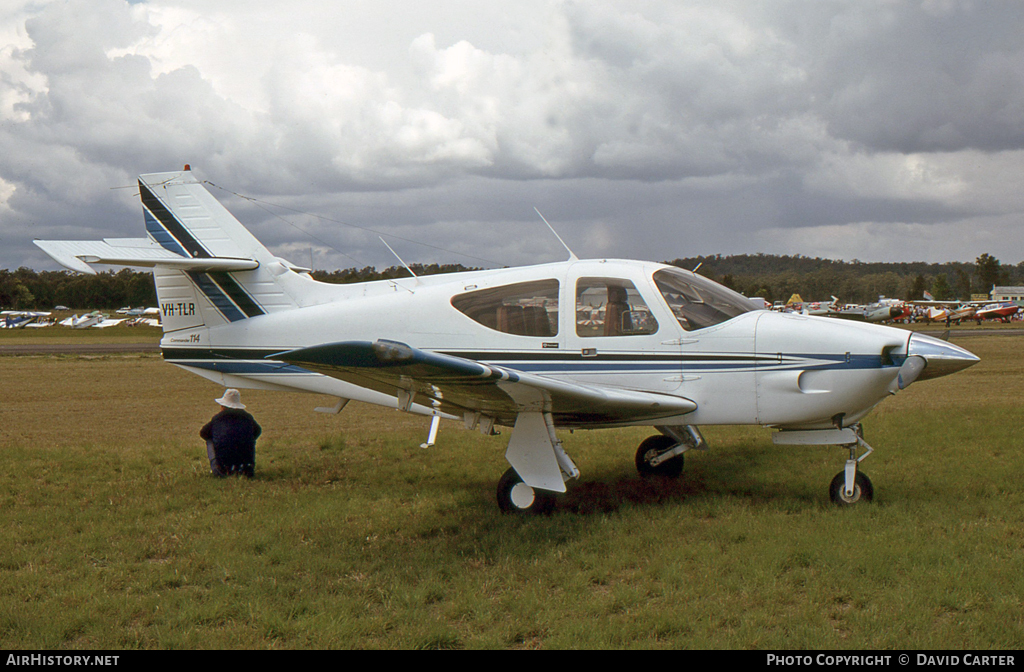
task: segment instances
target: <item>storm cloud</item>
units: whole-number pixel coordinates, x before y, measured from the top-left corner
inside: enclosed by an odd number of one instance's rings
[[[55,267],[31,242],[32,238],[87,238],[141,235],[141,212],[133,186],[136,174],[178,169],[188,162],[222,202],[278,253],[323,268],[396,263],[376,237],[382,234],[407,261],[493,266],[556,260],[565,254],[533,211],[541,210],[578,255],[665,259],[696,254],[765,252],[869,260],[971,260],[986,250],[1010,264],[1024,259],[1024,32],[1024,4],[944,0],[828,2],[526,1],[512,4],[446,0],[439,2],[240,2],[72,0],[15,4],[0,14],[0,266]]]

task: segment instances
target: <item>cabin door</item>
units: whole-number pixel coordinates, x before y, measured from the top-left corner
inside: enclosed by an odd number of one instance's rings
[[[618,277],[580,276],[567,288],[575,305],[575,319],[568,327],[566,337],[569,377],[578,382],[608,385],[654,392],[671,393],[681,385],[680,348],[674,324],[660,324],[656,314],[656,296],[645,296],[631,279]]]

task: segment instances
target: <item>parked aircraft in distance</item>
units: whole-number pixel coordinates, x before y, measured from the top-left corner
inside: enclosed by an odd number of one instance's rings
[[[975,317],[977,311],[976,307],[968,305],[960,305],[950,309],[948,317],[949,321],[959,323],[963,320],[967,319],[971,319]]]
[[[49,316],[51,312],[31,311],[20,311],[6,310],[0,312],[3,319],[0,323],[0,328],[14,329],[27,327],[32,324],[36,324],[39,318]]]
[[[877,302],[870,304],[841,304],[838,298],[832,295],[831,302],[804,302],[798,294],[793,294],[782,309],[785,312],[792,312],[805,315],[819,316],[880,323],[902,319],[910,315],[910,309],[904,302],[894,299],[887,299],[880,296]]]
[[[161,311],[157,308],[153,307],[147,308],[139,307],[133,308],[125,306],[116,311],[117,314],[129,317],[140,317],[145,315],[158,316]]]
[[[908,317],[911,309],[903,302],[895,299],[886,299],[879,296],[879,301],[869,304],[849,304],[845,306],[835,308],[833,312],[830,312],[829,316],[877,323],[894,321]]]
[[[1007,322],[1020,311],[1020,307],[1014,302],[1010,301],[1006,301],[985,306],[977,309],[973,318],[979,322],[983,320],[992,319],[998,319]]]
[[[74,329],[83,329],[96,326],[108,318],[97,310],[80,316],[76,314],[59,322],[60,325],[70,327]]]
[[[956,322],[960,323],[964,320],[973,320],[980,324],[983,320],[996,319],[1007,322],[1021,310],[1017,303],[1013,301],[982,301],[967,303],[956,301],[926,301],[913,303],[923,308],[921,315],[925,320],[934,321]]]
[[[828,488],[833,502],[843,506],[872,499],[874,487],[858,465],[872,450],[860,433],[860,421],[880,402],[914,382],[954,373],[979,361],[972,353],[940,340],[890,327],[766,311],[735,292],[691,272],[663,264],[615,259],[581,260],[571,253],[565,262],[343,285],[317,283],[306,270],[272,254],[208,192],[187,166],[185,171],[144,175],[138,179],[148,239],[35,242],[68,268],[91,274],[91,263],[152,267],[163,320],[162,352],[165,360],[224,386],[312,392],[337,397],[336,406],[316,410],[338,412],[352,399],[431,416],[429,446],[441,417],[457,419],[489,436],[499,425],[512,428],[505,456],[511,466],[498,481],[497,501],[504,512],[546,512],[580,471],[563,448],[555,430],[650,425],[659,432],[641,443],[633,459],[641,475],[680,476],[685,451],[707,448],[698,425],[748,424],[772,427],[774,444],[840,446],[849,457]]]
[[[958,303],[951,303],[947,306],[928,305],[919,312],[919,319],[935,322],[957,322],[958,325],[963,319],[973,319],[977,308],[971,305],[965,305]]]

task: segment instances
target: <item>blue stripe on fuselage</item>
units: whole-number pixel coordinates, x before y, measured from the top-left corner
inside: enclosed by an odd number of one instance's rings
[[[564,360],[540,359],[532,361],[518,357],[529,357],[529,353],[519,353],[516,358],[479,360],[481,364],[540,375],[570,375],[611,373],[666,374],[713,372],[751,373],[758,372],[811,370],[858,370],[898,368],[896,364],[883,363],[879,355],[827,355],[823,354],[781,355],[781,362],[778,357],[709,355],[705,360],[693,354],[669,359],[660,356],[658,362],[646,361],[641,355],[631,360],[619,355],[613,360],[579,359],[578,355],[566,353]],[[217,354],[199,349],[175,349],[171,352],[165,352],[165,360],[180,364],[235,374],[310,373],[307,369],[281,362],[252,360],[252,349],[238,350],[245,358],[231,359],[231,348],[217,350]],[[286,348],[268,350],[267,354],[279,353]],[[351,367],[354,369],[374,367]]]

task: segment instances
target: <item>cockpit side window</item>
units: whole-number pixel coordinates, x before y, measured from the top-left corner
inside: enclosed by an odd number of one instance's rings
[[[558,332],[559,290],[559,280],[551,279],[510,285],[467,292],[451,298],[452,306],[483,326],[505,333],[525,336],[544,337],[556,336]]]
[[[645,302],[631,281],[623,279],[605,278],[580,278],[577,283],[576,292],[576,334],[581,337],[616,336],[642,335],[656,333],[658,324]]]
[[[682,328],[687,331],[705,328],[724,322],[743,313],[759,309],[756,305],[745,297],[719,284],[697,275],[674,269],[663,269],[656,272],[653,277],[656,284]]]

